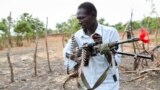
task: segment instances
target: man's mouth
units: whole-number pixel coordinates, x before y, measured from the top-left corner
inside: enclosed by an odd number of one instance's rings
[[[86,25],[85,24],[81,24],[82,27],[86,27]]]

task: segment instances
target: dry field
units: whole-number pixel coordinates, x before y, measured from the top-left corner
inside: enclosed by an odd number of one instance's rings
[[[49,53],[51,64],[51,66],[52,72],[48,73],[48,68],[46,55],[44,39],[39,40],[38,50],[37,61],[38,76],[36,77],[33,76],[33,58],[34,48],[35,46],[33,42],[30,46],[18,47],[13,47],[11,50],[11,60],[13,64],[14,71],[15,77],[15,81],[14,83],[10,83],[10,74],[6,56],[6,49],[0,51],[0,90],[62,90],[62,84],[65,79],[66,79],[67,75],[65,71],[63,66],[62,51],[63,48],[61,39],[63,38],[60,36],[50,36],[49,38],[48,36],[49,49]],[[121,82],[120,86],[120,90],[160,90],[160,72],[158,71],[152,71],[142,75],[139,74],[138,71],[145,70],[145,69],[155,67],[155,62],[156,61],[152,62],[148,60],[149,66],[145,66],[145,68],[143,69],[141,68],[136,71],[133,71],[133,63],[134,59],[132,57],[124,56],[126,57],[122,57],[122,62],[119,68],[120,70],[120,82]],[[68,90],[76,90],[75,87],[74,80],[69,84],[68,85]],[[130,52],[132,51],[131,46],[130,44],[130,47],[126,47],[125,51]],[[134,79],[135,78],[139,76],[141,76],[140,78]],[[133,72],[128,72],[128,71],[132,71]]]

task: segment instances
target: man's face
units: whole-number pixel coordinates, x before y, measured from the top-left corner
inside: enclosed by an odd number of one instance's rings
[[[94,16],[91,14],[87,14],[87,11],[85,9],[81,8],[79,9],[78,10],[77,14],[77,18],[79,21],[80,26],[81,25],[83,29],[89,29],[95,21],[95,16]]]

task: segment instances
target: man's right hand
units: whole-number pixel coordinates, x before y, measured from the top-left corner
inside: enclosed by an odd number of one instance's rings
[[[102,42],[102,36],[97,33],[95,33],[91,36],[92,38],[96,44],[101,44]]]

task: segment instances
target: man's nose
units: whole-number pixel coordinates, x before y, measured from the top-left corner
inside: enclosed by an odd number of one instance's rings
[[[79,23],[81,26],[84,21],[83,19],[79,19]]]

